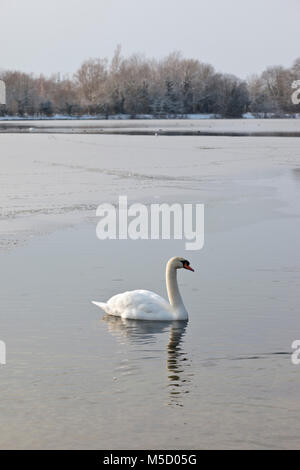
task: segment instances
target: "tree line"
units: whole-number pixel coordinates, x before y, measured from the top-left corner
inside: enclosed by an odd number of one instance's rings
[[[107,117],[111,115],[126,114],[132,117],[139,115],[151,115],[162,117],[173,115],[208,114],[231,118],[239,117],[248,112],[261,117],[274,116],[300,113],[300,104],[296,105],[291,102],[292,83],[300,78],[300,58],[289,68],[278,66],[269,67],[259,75],[254,75],[244,81],[233,75],[216,72],[213,66],[194,59],[186,59],[177,51],[160,60],[150,59],[138,54],[125,58],[121,55],[121,48],[118,46],[111,61],[99,58],[86,60],[72,77],[56,74],[50,77],[36,76],[18,71],[1,71],[0,78],[6,82],[7,104],[0,107],[0,115],[25,117],[30,116],[43,116],[50,117],[57,114],[72,116],[81,116],[86,115]]]

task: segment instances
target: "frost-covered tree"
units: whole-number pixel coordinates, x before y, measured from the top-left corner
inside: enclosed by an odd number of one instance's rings
[[[37,77],[17,71],[1,71],[0,76],[6,83],[7,95],[7,104],[1,106],[0,112],[19,116],[64,114],[71,115],[80,115],[87,113],[94,115],[127,114],[132,115],[153,113],[158,116],[203,113],[216,114],[227,117],[238,117],[248,110],[259,115],[292,113],[300,112],[300,105],[293,104],[291,100],[293,82],[300,79],[300,58],[296,59],[290,69],[279,66],[269,67],[259,75],[250,77],[247,83],[232,75],[217,73],[211,65],[194,59],[184,58],[181,53],[176,51],[159,60],[147,58],[139,53],[124,58],[121,52],[121,46],[117,46],[111,61],[106,58],[95,58],[84,61],[72,78],[58,74],[47,77],[41,75]]]

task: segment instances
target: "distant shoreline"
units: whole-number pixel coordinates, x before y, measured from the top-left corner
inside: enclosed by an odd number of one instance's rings
[[[218,136],[241,137],[300,137],[300,121],[296,119],[196,119],[191,120],[187,119],[167,119],[163,120],[155,119],[126,119],[112,120],[82,119],[50,120],[43,119],[39,120],[16,120],[0,121],[0,134],[22,133],[35,134],[89,134],[112,135],[151,136]]]
[[[260,119],[265,120],[282,119],[287,120],[300,119],[300,114],[298,113],[293,114],[259,113],[255,114],[251,113],[246,113],[239,117],[223,117],[222,115],[214,114],[163,114],[159,115],[151,114],[140,114],[132,115],[128,114],[96,115],[77,115],[79,116],[63,115],[58,114],[51,116],[42,115],[38,116],[34,115],[30,116],[12,116],[10,115],[0,116],[0,122],[9,122],[46,121],[114,121],[150,121],[157,120],[161,121],[172,120],[189,120],[193,121],[202,120],[255,120]]]

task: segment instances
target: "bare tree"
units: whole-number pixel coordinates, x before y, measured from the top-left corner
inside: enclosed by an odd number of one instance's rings
[[[125,113],[131,115],[152,113],[159,116],[202,113],[217,114],[227,117],[240,117],[247,111],[267,116],[271,113],[279,115],[286,113],[292,114],[300,111],[299,106],[291,103],[292,82],[300,79],[300,57],[296,60],[290,69],[279,66],[269,67],[260,75],[252,76],[245,82],[232,75],[217,73],[212,66],[191,58],[184,58],[180,52],[176,51],[159,60],[146,58],[138,53],[124,59],[121,53],[121,46],[118,45],[110,62],[105,58],[95,58],[84,61],[72,78],[58,74],[47,77],[41,75],[37,77],[17,71],[1,71],[0,76],[7,84],[7,104],[2,106],[1,112],[19,116],[42,115],[51,116],[57,113],[69,115],[81,115],[85,113],[96,115]]]

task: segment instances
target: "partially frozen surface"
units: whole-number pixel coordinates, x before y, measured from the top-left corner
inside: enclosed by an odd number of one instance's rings
[[[0,248],[16,245],[36,233],[42,233],[66,225],[75,223],[88,215],[93,215],[97,206],[104,202],[118,202],[118,195],[127,195],[130,201],[158,202],[170,198],[177,202],[189,198],[204,201],[239,197],[239,178],[249,174],[254,178],[267,171],[297,167],[299,163],[299,140],[292,138],[264,138],[192,137],[140,136],[28,135],[0,135],[1,164],[0,183]]]
[[[300,422],[299,387],[299,366],[291,365],[291,343],[299,338],[300,272],[299,245],[300,221],[300,168],[299,139],[275,137],[178,137],[146,136],[2,134],[0,138],[0,171],[1,309],[1,339],[7,344],[7,364],[1,367],[1,449],[220,449],[262,449],[299,448]],[[95,206],[103,202],[117,202],[118,195],[127,195],[130,202],[199,202],[205,204],[205,245],[202,251],[186,252],[182,240],[101,241],[96,238]],[[149,289],[165,297],[164,269],[166,261],[173,255],[185,256],[195,269],[194,273],[183,270],[178,274],[180,289],[190,316],[188,325],[153,322],[124,322],[119,319],[102,318],[102,313],[90,301],[105,301],[114,294],[135,288]]]

